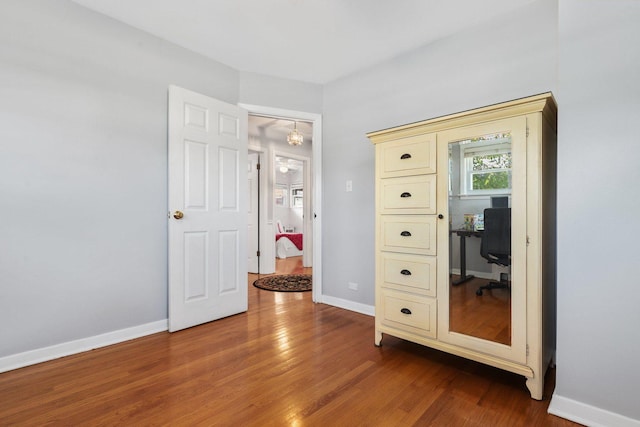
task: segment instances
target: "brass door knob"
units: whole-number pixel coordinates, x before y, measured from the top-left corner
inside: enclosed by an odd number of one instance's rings
[[[184,216],[183,212],[179,211],[175,211],[173,215],[174,218],[180,220],[178,219],[182,219]]]

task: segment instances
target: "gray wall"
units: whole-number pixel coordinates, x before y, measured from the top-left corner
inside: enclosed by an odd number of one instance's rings
[[[411,53],[326,85],[324,95],[324,130],[323,157],[324,197],[323,201],[324,229],[332,231],[323,235],[323,290],[325,294],[369,305],[374,305],[374,148],[364,134],[368,132],[556,89],[557,45],[557,2],[550,0],[541,0],[533,3],[505,16],[416,50]],[[353,192],[345,192],[345,180],[353,180]],[[359,283],[359,291],[348,290],[348,282]]]
[[[640,113],[640,2],[600,0],[589,1],[561,0],[560,5],[559,129],[558,170],[558,306],[557,383],[554,397],[559,396],[640,420],[638,356],[640,352],[640,324],[637,238],[633,238],[640,210],[640,199],[636,185],[640,182],[640,135],[638,128]]]
[[[239,102],[248,104],[280,108],[302,112],[317,113],[322,113],[322,100],[323,92],[322,85],[295,81],[269,76],[248,72],[240,72]]]
[[[1,357],[167,319],[167,219],[167,86],[172,83],[231,103],[243,102],[316,112],[321,110],[322,96],[320,86],[242,73],[237,71],[64,0],[3,0],[0,5],[0,343]]]
[[[3,0],[0,13],[0,80],[3,86],[0,101],[0,209],[2,213],[0,255],[0,356],[12,354],[167,318],[166,214],[167,126],[167,85],[176,84],[231,102],[237,102],[238,72],[63,0]]]

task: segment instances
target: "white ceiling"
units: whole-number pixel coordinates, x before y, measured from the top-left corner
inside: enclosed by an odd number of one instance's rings
[[[295,125],[297,130],[303,135],[305,145],[312,142],[313,127],[311,123],[299,121],[295,122],[292,120],[278,118],[266,117],[250,115],[248,122],[248,132],[250,137],[254,137],[262,139],[269,139],[286,143],[286,136],[293,130]]]
[[[287,173],[290,171],[294,172],[303,169],[303,162],[299,160],[294,159],[285,157],[281,157],[277,156],[275,160],[276,160],[276,168],[280,173]],[[284,170],[279,168],[285,167],[288,169],[284,172],[282,171]]]
[[[411,50],[529,3],[534,0],[128,0],[72,0],[77,3],[218,61],[239,70],[316,83],[325,83]]]

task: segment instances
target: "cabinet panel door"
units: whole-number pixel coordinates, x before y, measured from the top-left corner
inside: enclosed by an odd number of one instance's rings
[[[512,118],[461,127],[438,133],[438,213],[450,220],[438,222],[438,340],[450,343],[523,364],[527,361],[526,351],[527,287],[526,271],[527,233],[526,227],[527,155],[526,116]],[[481,240],[480,249],[463,246],[459,239],[450,239],[451,233],[457,230],[473,229],[471,218],[481,219],[484,214],[484,229],[478,232]],[[503,208],[499,228],[488,223],[490,213],[495,219],[495,209],[491,209],[492,198],[494,204],[507,202],[508,207]],[[502,287],[480,290],[480,286],[486,286],[491,282]]]

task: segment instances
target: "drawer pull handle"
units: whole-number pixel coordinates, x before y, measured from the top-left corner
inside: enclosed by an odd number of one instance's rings
[[[408,231],[403,231],[399,234],[402,236],[406,237],[410,237],[411,235],[412,234]]]
[[[400,196],[401,198],[405,198],[412,197],[411,193],[407,192],[403,192]]]
[[[407,308],[403,308],[399,311],[401,311],[401,313],[409,315],[412,314],[411,310]]]
[[[410,159],[412,156],[410,154],[406,153],[404,154],[399,158],[403,160],[406,159]]]
[[[409,276],[413,274],[409,271],[410,270],[404,269],[399,272],[403,275]]]

